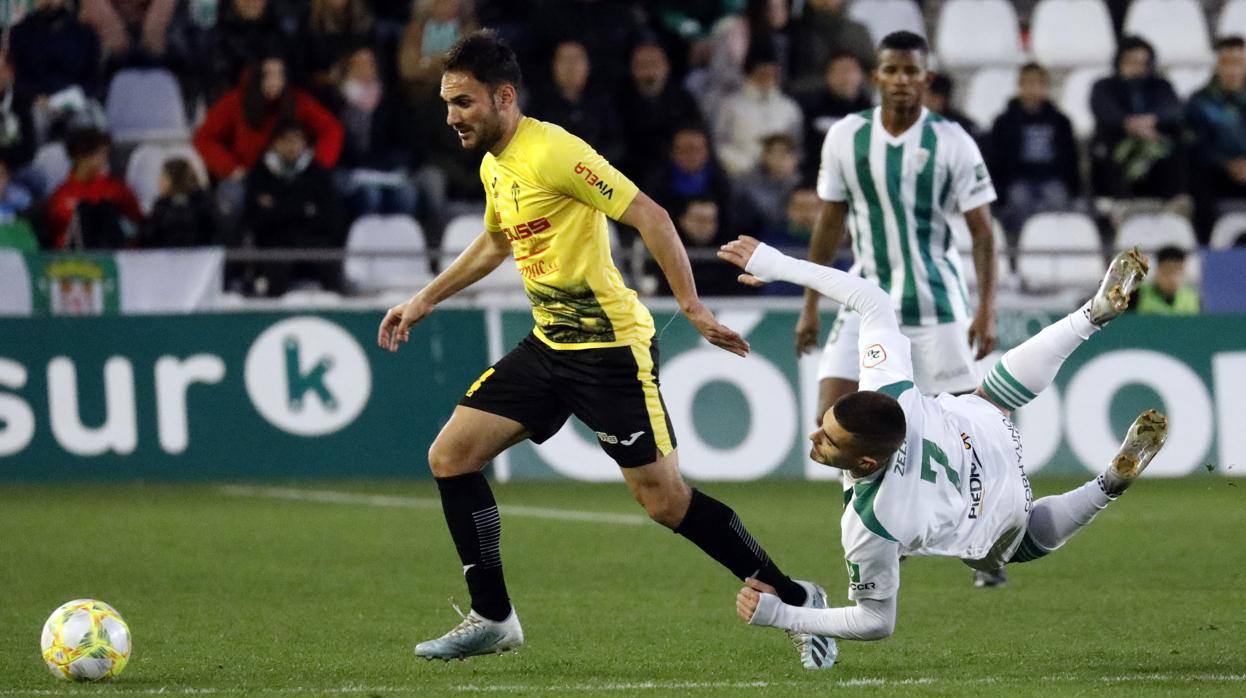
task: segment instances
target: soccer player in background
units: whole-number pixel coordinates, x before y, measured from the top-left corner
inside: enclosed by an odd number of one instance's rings
[[[453,630],[416,647],[417,656],[445,660],[506,651],[523,644],[523,632],[507,592],[500,555],[501,521],[483,466],[507,448],[527,438],[540,444],[559,430],[572,413],[595,432],[603,449],[618,464],[633,495],[655,521],[683,535],[741,579],[758,576],[791,605],[825,605],[825,593],[813,584],[794,581],[779,570],[729,507],[686,484],[679,473],[674,432],[659,392],[658,353],[652,316],[623,281],[610,256],[605,217],[635,228],[659,264],[687,320],[712,344],[743,357],[750,347],[740,335],[721,324],[699,300],[687,257],[668,214],[579,138],[557,126],[521,115],[518,102],[521,73],[512,50],[484,31],[461,38],[446,58],[440,91],[448,109],[447,123],[455,129],[464,148],[484,154],[479,173],[486,192],[485,231],[443,272],[408,301],[389,310],[379,328],[379,346],[395,352],[437,304],[485,276],[513,254],[532,306],[536,325],[530,335],[472,384],[429,450],[429,459],[472,600],[471,610]],[[805,661],[815,664],[825,658],[827,639],[795,636]]]
[[[997,197],[978,146],[962,127],[921,106],[933,75],[927,68],[928,43],[917,34],[901,31],[887,35],[880,43],[874,79],[881,97],[881,106],[843,118],[829,130],[823,144],[816,191],[824,203],[810,240],[809,261],[830,265],[847,229],[851,232],[854,260],[851,272],[877,284],[890,295],[903,333],[912,343],[916,386],[925,394],[972,392],[978,384],[975,362],[986,357],[997,345],[994,310],[996,276],[992,218],[989,205]],[[818,418],[840,397],[858,390],[857,342],[861,318],[850,309],[842,307],[831,330],[819,366]],[[976,311],[971,312],[960,258],[951,242],[953,231],[948,220],[962,212],[971,234],[979,297]],[[796,329],[796,350],[800,356],[816,348],[820,326],[817,293],[808,289]],[[1005,582],[1003,569],[975,572],[976,585],[993,586]]]
[[[1006,562],[1028,562],[1056,551],[1124,491],[1157,454],[1167,435],[1167,419],[1151,409],[1133,423],[1121,448],[1102,474],[1075,490],[1033,501],[1021,456],[1020,435],[1011,420],[1011,414],[1049,386],[1066,357],[1126,309],[1129,297],[1146,275],[1147,263],[1135,248],[1115,257],[1097,293],[1083,306],[1004,355],[972,395],[925,397],[916,388],[910,341],[896,321],[891,295],[873,283],[848,273],[791,258],[748,236],[722,246],[720,256],[747,271],[739,280],[752,285],[779,280],[802,285],[853,309],[860,318],[858,345],[861,391],[842,396],[823,416],[820,427],[811,434],[813,460],[844,471],[846,484],[841,528],[853,607],[804,609],[787,605],[762,582],[749,579],[737,597],[737,612],[748,623],[845,639],[873,641],[894,633],[901,555],[953,556],[978,569],[994,569]]]

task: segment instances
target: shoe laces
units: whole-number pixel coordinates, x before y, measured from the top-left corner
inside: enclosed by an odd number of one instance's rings
[[[450,598],[450,603],[455,612],[461,617],[461,621],[457,626],[447,633],[445,637],[450,638],[458,637],[470,633],[482,625],[482,620],[479,616],[475,616],[470,613],[464,613],[454,600]]]

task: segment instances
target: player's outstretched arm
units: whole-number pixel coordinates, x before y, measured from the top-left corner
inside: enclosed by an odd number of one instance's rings
[[[816,265],[830,266],[843,239],[848,208],[846,202],[824,201],[814,225],[808,252],[808,260]],[[812,289],[806,289],[803,306],[796,327],[796,347],[798,356],[806,354],[817,347],[820,322],[817,305],[821,294]]]
[[[711,311],[700,302],[686,252],[667,211],[642,192],[639,192],[618,221],[637,229],[650,252],[661,268],[683,313],[703,337],[714,345],[741,356],[746,356],[750,348],[747,341],[737,333],[718,322]]]
[[[738,615],[751,625],[774,627],[795,632],[834,637],[840,639],[869,641],[883,639],[893,634],[896,622],[896,596],[881,600],[862,599],[854,606],[821,609],[805,608],[784,604],[775,594],[773,588],[750,577],[737,595],[736,606]]]
[[[499,266],[511,253],[511,247],[503,234],[485,231],[479,236],[445,269],[431,282],[406,302],[393,307],[388,311],[379,327],[377,345],[392,352],[397,351],[401,343],[408,341],[410,328],[429,315],[437,304],[479,280]]]

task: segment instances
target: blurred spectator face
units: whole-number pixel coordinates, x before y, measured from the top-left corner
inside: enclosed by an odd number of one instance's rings
[[[286,87],[286,77],[284,61],[269,58],[263,61],[260,68],[261,72],[261,93],[266,100],[275,101],[280,98]]]
[[[434,20],[441,22],[448,22],[456,18],[460,15],[461,7],[461,0],[435,0],[431,6],[430,15]]]
[[[828,64],[825,76],[826,84],[830,92],[837,97],[845,99],[853,99],[860,93],[864,78],[864,73],[860,64],[854,56],[844,55],[834,59]]]
[[[35,0],[33,8],[35,12],[48,12],[61,9],[66,6],[68,0]]]
[[[108,168],[109,154],[110,149],[108,145],[104,144],[84,156],[74,164],[76,171],[82,179],[90,179],[106,172]]]
[[[341,13],[345,11],[349,3],[349,0],[324,0],[324,4],[326,9],[333,13]]]
[[[559,44],[555,52],[552,67],[553,77],[557,86],[561,91],[577,95],[582,92],[587,82],[590,68],[587,53],[583,44],[573,41],[568,41]]]
[[[787,218],[793,227],[803,230],[812,230],[821,207],[821,202],[815,190],[810,188],[801,188],[793,191],[789,199],[787,209]]]
[[[666,54],[661,47],[653,44],[645,44],[637,47],[633,52],[631,60],[631,69],[632,77],[638,92],[643,96],[652,98],[658,96],[665,87],[669,77],[670,67]]]
[[[782,180],[792,177],[796,172],[799,162],[794,148],[788,141],[776,139],[768,143],[764,149],[761,162],[762,167],[769,177]]]
[[[1050,84],[1047,76],[1043,71],[1031,69],[1022,71],[1019,77],[1018,88],[1018,97],[1024,107],[1032,111],[1038,108],[1050,98]]]
[[[1127,80],[1142,78],[1150,75],[1150,69],[1151,55],[1150,51],[1142,47],[1138,47],[1126,51],[1121,55],[1118,67],[1121,77]]]
[[[262,18],[266,10],[267,0],[233,0],[233,7],[237,15],[242,19],[246,21],[256,21]]]
[[[775,30],[781,30],[788,24],[789,18],[789,13],[787,4],[787,0],[769,0],[767,8],[767,19],[771,28]]]
[[[779,78],[779,67],[777,63],[771,62],[763,62],[755,65],[749,73],[749,81],[755,86],[765,91],[768,91],[776,88]]]
[[[810,0],[809,5],[814,9],[819,12],[827,14],[837,14],[842,8],[844,3],[843,0]]]
[[[307,149],[307,138],[300,129],[289,129],[278,135],[274,140],[270,148],[286,165],[293,165],[303,156]]]
[[[1184,284],[1185,264],[1184,259],[1170,259],[1159,263],[1156,268],[1155,277],[1156,286],[1163,294],[1172,295]]]
[[[379,78],[379,71],[375,54],[371,49],[363,48],[352,54],[347,62],[345,74],[346,79],[363,83],[376,83]]]
[[[1216,76],[1221,86],[1226,90],[1232,92],[1237,92],[1246,88],[1246,49],[1235,47],[1224,47],[1217,52]]]
[[[927,95],[927,88],[933,76],[926,68],[926,57],[922,51],[886,49],[879,53],[879,63],[876,70],[875,79],[884,103],[895,108],[906,109],[920,106]],[[937,108],[934,105],[933,92],[930,99],[925,102],[933,111],[941,111],[944,104]]]
[[[713,201],[696,200],[689,203],[680,219],[681,227],[687,239],[695,244],[703,246],[713,244],[717,238],[718,228],[718,207]]]
[[[677,132],[673,138],[671,152],[672,161],[682,171],[691,173],[700,171],[705,168],[709,160],[709,151],[708,140],[705,133],[697,130],[685,129]]]

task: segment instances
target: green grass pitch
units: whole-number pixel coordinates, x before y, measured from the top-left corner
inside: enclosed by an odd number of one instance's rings
[[[1013,568],[1007,589],[973,590],[968,569],[952,559],[911,559],[903,563],[897,635],[879,643],[840,642],[840,664],[830,672],[803,671],[785,635],[775,630],[746,627],[734,615],[735,581],[691,544],[654,524],[633,521],[641,513],[622,485],[535,483],[499,485],[507,578],[529,642],[519,653],[431,664],[413,657],[413,644],[449,629],[457,620],[447,598],[468,605],[455,554],[430,482],[282,483],[282,487],[380,496],[377,500],[305,501],[248,495],[210,485],[121,485],[6,486],[0,490],[0,697],[22,695],[540,695],[824,695],[832,691],[889,695],[1246,694],[1246,483],[1208,475],[1180,480],[1144,480],[1058,554]],[[787,572],[821,581],[836,604],[847,603],[838,528],[841,500],[836,483],[768,482],[704,487],[731,505]],[[52,678],[37,652],[40,626],[54,607],[76,597],[96,597],[115,605],[131,625],[135,650],[125,674],[112,685],[69,685]],[[565,521],[545,517],[566,510],[626,515],[615,521]],[[1035,496],[1069,489],[1077,481],[1038,479]]]

